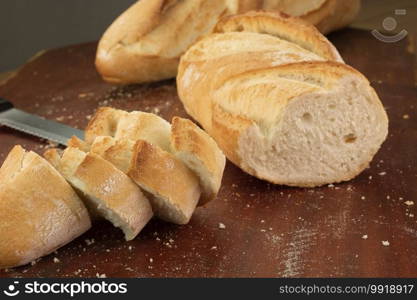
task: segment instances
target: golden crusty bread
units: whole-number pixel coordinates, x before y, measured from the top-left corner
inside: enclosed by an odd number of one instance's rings
[[[52,252],[81,235],[91,227],[91,222],[87,210],[75,192],[60,174],[43,158],[32,152],[27,152],[20,146],[15,146],[7,157],[0,170],[0,268],[12,267],[23,265]]]
[[[137,235],[153,216],[151,205],[139,188],[130,178],[111,164],[97,155],[90,153],[86,153],[74,147],[68,147],[61,155],[57,149],[51,149],[46,151],[44,155],[47,160],[68,180],[69,183],[83,195],[84,201],[88,202],[88,207],[93,207],[94,211],[113,223],[113,225],[122,229],[125,235],[126,240],[133,240]]]
[[[112,164],[127,175],[141,188],[146,192],[156,215],[162,219],[177,224],[184,224],[188,223],[197,205],[201,192],[200,186],[197,177],[180,161],[171,154],[163,150],[159,147],[142,140],[135,141],[127,139],[118,139],[108,136],[99,136],[94,141],[90,148],[90,152],[101,157]],[[83,144],[75,136],[69,142],[70,146]]]
[[[198,205],[202,205],[215,198],[219,190],[225,165],[225,159],[224,155],[209,135],[192,122],[181,118],[175,117],[172,122],[173,126],[159,116],[143,112],[127,112],[107,107],[98,110],[89,123],[86,129],[86,142],[91,145],[98,136],[107,136],[114,137],[115,140],[127,140],[131,141],[144,140],[170,153],[192,170],[199,179],[202,189],[202,195]],[[113,147],[107,151],[112,151],[113,160],[123,155],[118,152],[117,148]],[[118,163],[126,162],[124,158]]]
[[[204,127],[216,141],[229,159],[250,174],[274,183],[296,186],[315,186],[348,180],[360,173],[369,163],[387,136],[388,122],[386,113],[378,97],[366,78],[356,70],[344,64],[337,51],[314,27],[299,19],[276,13],[260,12],[251,12],[244,14],[225,18],[216,26],[215,33],[199,41],[188,50],[181,59],[177,81],[179,95],[188,113]]]
[[[106,107],[98,110],[89,123],[85,131],[86,141],[82,141],[75,137],[69,140],[68,145],[84,151],[93,153],[103,158],[131,177],[134,182],[147,192],[155,212],[161,219],[183,225],[189,221],[197,205],[202,205],[214,199],[219,191],[225,165],[225,157],[212,138],[191,121],[175,117],[172,125],[157,115],[136,111],[130,113],[112,108]]]
[[[291,15],[300,17],[319,28],[324,33],[346,26],[354,19],[360,7],[360,0],[345,1],[340,0],[190,0],[141,0],[134,4],[115,20],[113,24],[106,30],[99,43],[96,58],[96,68],[106,81],[120,84],[151,82],[171,78],[176,76],[180,56],[197,40],[211,31],[219,19],[223,16],[257,10],[281,11]]]

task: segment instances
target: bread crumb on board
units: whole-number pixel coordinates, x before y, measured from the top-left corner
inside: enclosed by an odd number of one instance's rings
[[[411,117],[407,114],[404,114],[403,117],[403,119],[408,119]]]
[[[218,226],[219,229],[225,229],[226,228],[225,224],[221,223],[219,223]]]
[[[385,176],[386,174],[386,172],[381,172],[377,174],[380,176]]]
[[[54,257],[53,260],[54,263],[58,263],[61,261],[56,257]]]
[[[362,239],[366,240],[367,238],[368,240],[368,236],[369,235],[366,234],[362,235]]]
[[[32,266],[33,266],[42,259],[40,258],[34,260],[30,263],[31,265]]]
[[[107,277],[105,273],[102,274],[96,273],[96,277],[99,278],[107,278]]]
[[[75,274],[73,275],[79,275],[82,271],[83,270],[79,269],[73,273]]]
[[[87,246],[89,246],[95,243],[95,242],[94,238],[90,239],[85,239],[85,242]]]
[[[390,245],[390,242],[386,240],[387,241],[381,241],[383,246],[387,246],[386,247]]]
[[[414,205],[414,201],[412,201],[408,200],[404,202],[405,205],[410,206]]]

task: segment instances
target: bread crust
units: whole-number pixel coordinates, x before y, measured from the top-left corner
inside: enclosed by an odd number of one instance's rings
[[[91,227],[91,222],[87,210],[74,191],[60,174],[45,160],[33,152],[27,152],[20,146],[15,146],[9,154],[0,170],[0,234],[1,238],[0,247],[0,268],[13,267],[23,265],[52,252],[81,235]]]
[[[69,182],[85,196],[83,200],[88,202],[88,207],[94,207],[99,214],[113,223],[116,227],[120,227],[124,231],[126,240],[134,239],[153,216],[153,212],[148,200],[132,180],[110,163],[94,153],[85,153],[75,148],[68,147],[60,156],[57,149],[51,149],[45,152],[44,156],[60,171]]]
[[[286,40],[295,44],[322,57],[327,60],[343,62],[343,60],[335,47],[314,27],[307,22],[299,18],[293,17],[281,12],[252,11],[247,13],[222,18],[216,25],[213,33],[238,32],[244,31],[267,34],[273,36]]]

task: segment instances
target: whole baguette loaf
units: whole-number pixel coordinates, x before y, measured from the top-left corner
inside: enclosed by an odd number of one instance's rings
[[[147,193],[157,216],[167,221],[179,224],[188,223],[197,205],[203,205],[214,199],[219,191],[225,165],[225,157],[212,138],[192,122],[175,116],[172,125],[157,115],[137,111],[129,113],[121,110],[106,107],[98,110],[89,123],[85,132],[85,143],[74,137],[69,141],[69,145],[84,151],[93,153],[107,160],[126,174]]]
[[[98,71],[106,81],[124,84],[149,82],[172,78],[176,76],[180,56],[196,41],[201,37],[211,32],[214,26],[221,17],[228,15],[261,9],[275,11],[281,11],[294,16],[298,16],[315,25],[324,33],[346,26],[355,18],[360,6],[360,0],[345,1],[341,0],[201,0],[141,0],[134,4],[115,20],[102,36],[98,46],[96,58],[96,66]]]
[[[218,23],[213,34],[201,40],[191,47],[181,59],[177,81],[179,96],[189,114],[198,121],[212,136],[229,159],[248,173],[274,183],[296,186],[315,186],[348,180],[356,176],[367,166],[387,136],[388,122],[386,113],[376,93],[364,76],[344,63],[337,51],[314,27],[299,19],[276,13],[252,12],[225,18]]]
[[[202,35],[211,31],[221,15],[225,14],[227,9],[225,0],[141,0],[134,4],[119,17],[115,21],[106,31],[100,41],[97,49],[96,64],[97,69],[106,81],[117,83],[136,83],[156,81],[175,77],[180,55]]]
[[[52,252],[81,235],[91,227],[91,222],[87,210],[75,192],[60,174],[43,158],[32,152],[26,152],[21,146],[15,146],[8,156],[0,169],[0,268],[12,267],[23,265]]]
[[[76,148],[68,147],[62,154],[56,149],[47,150],[44,155],[47,160],[60,172],[77,191],[79,191],[87,205],[94,213],[99,215],[112,222],[114,226],[121,228],[125,235],[126,240],[133,240],[137,235],[153,216],[152,209],[148,200],[130,178],[111,164],[95,154],[90,153],[86,153]]]

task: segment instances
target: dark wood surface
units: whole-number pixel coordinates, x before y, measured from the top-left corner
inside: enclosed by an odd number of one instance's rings
[[[415,56],[406,39],[393,45],[384,43],[373,38],[369,32],[351,29],[338,32],[330,36],[347,62],[364,73],[370,80],[382,99],[390,118],[390,135],[369,168],[354,180],[346,183],[312,189],[290,188],[266,183],[248,175],[228,162],[221,191],[217,199],[196,211],[190,223],[184,226],[177,226],[153,219],[133,242],[124,242],[122,233],[104,221],[94,224],[93,228],[81,237],[32,265],[0,271],[0,277],[93,277],[104,274],[108,277],[301,277],[309,276],[348,277],[417,277],[417,92],[413,68]],[[95,72],[93,61],[96,43],[92,43],[48,51],[23,67],[16,76],[0,87],[0,95],[11,100],[18,108],[80,128],[84,127],[94,110],[100,106],[111,106],[128,110],[141,110],[157,113],[169,120],[175,115],[186,116],[177,96],[174,80],[152,84],[121,87],[105,84]],[[0,162],[14,145],[19,144],[40,154],[50,145],[46,142],[1,126],[0,131]],[[389,241],[389,246],[383,246],[383,241]]]

